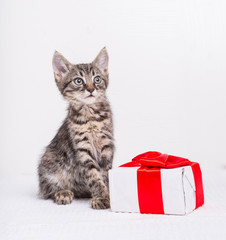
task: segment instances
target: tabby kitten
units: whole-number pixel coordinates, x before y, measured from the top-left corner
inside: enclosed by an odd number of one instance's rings
[[[39,179],[40,196],[45,199],[51,198],[58,204],[67,204],[71,203],[73,198],[87,198],[91,197],[91,204],[92,208],[99,209],[109,208],[108,174],[108,170],[112,168],[112,163],[114,151],[113,132],[112,115],[110,106],[105,94],[109,82],[108,73],[108,54],[106,48],[103,48],[97,57],[92,63],[73,65],[63,57],[60,53],[56,52],[53,57],[53,69],[56,83],[59,90],[64,97],[69,102],[68,113],[66,118],[55,137],[47,147],[45,152],[41,159],[38,169]]]

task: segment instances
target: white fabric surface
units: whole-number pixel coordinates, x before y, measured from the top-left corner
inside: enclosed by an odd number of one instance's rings
[[[115,213],[108,210],[94,210],[90,208],[89,200],[74,200],[71,205],[61,206],[56,205],[50,200],[44,200],[38,199],[36,195],[38,184],[36,176],[28,176],[0,177],[0,240],[40,240],[85,239],[111,239],[148,240],[152,239],[156,240],[161,239],[173,240],[178,239],[188,240],[195,239],[215,239],[220,240],[226,239],[226,169],[222,167],[202,166],[205,200],[205,205],[188,215],[184,216],[157,215],[133,213]]]

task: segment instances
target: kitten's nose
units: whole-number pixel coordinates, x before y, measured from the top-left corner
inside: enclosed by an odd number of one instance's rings
[[[94,88],[87,88],[87,92],[88,90],[91,94],[94,90]]]

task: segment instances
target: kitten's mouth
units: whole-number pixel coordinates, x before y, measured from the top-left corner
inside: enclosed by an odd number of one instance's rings
[[[90,98],[94,97],[91,93],[90,95],[85,98]]]

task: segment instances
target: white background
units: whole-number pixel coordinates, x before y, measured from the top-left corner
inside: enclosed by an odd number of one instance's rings
[[[91,62],[102,48],[106,45],[110,58],[110,85],[107,93],[113,108],[115,128],[116,150],[114,166],[130,161],[132,157],[145,151],[154,150],[176,155],[187,157],[191,160],[223,166],[226,162],[226,82],[226,2],[222,0],[111,0],[72,0],[56,1],[2,0],[0,4],[0,108],[0,174],[35,174],[39,158],[45,147],[54,136],[66,115],[67,104],[60,95],[54,81],[51,62],[55,48],[73,63]]]

